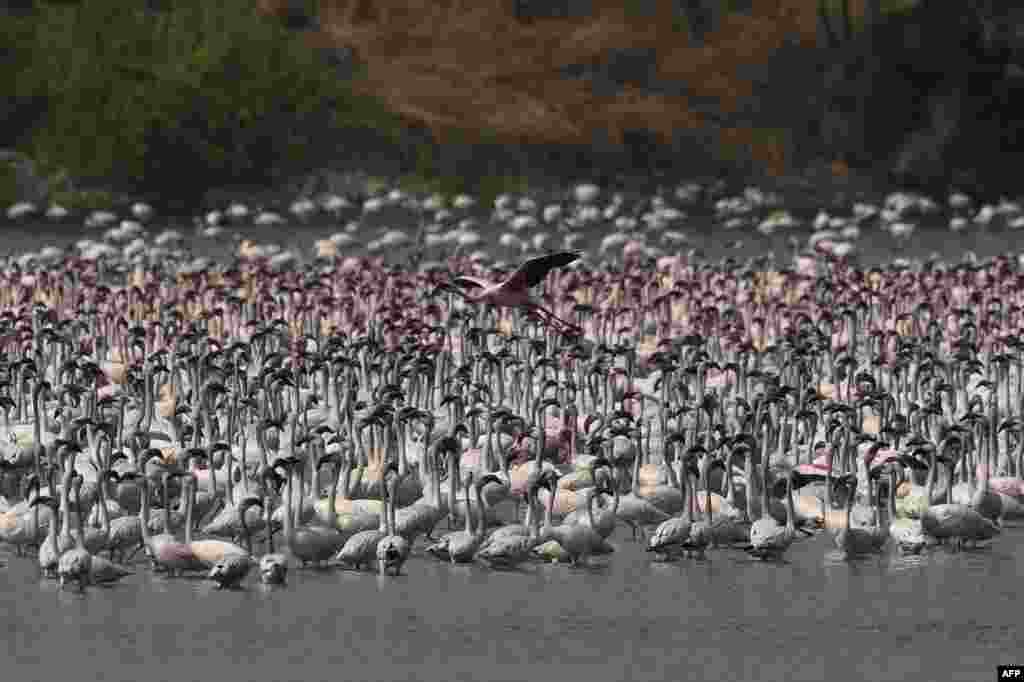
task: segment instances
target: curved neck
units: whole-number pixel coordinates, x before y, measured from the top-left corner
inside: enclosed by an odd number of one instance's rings
[[[387,535],[388,532],[390,497],[387,485],[386,473],[380,480],[381,485],[382,507],[381,506],[380,521],[378,527],[378,531]]]
[[[101,527],[105,537],[109,538],[110,530],[110,522],[109,511],[107,507],[105,488],[107,484],[105,473],[98,482],[98,489],[97,493],[98,497],[99,511]]]
[[[70,495],[70,490],[72,486],[72,470],[70,463],[66,463],[62,484],[61,499],[62,533],[66,538],[71,538]],[[38,516],[35,521],[38,528]]]
[[[611,514],[615,515],[618,511],[621,499],[621,495],[619,491],[617,486],[612,485],[613,504]]]
[[[470,495],[470,490],[473,485],[471,476],[466,482],[464,486],[465,512],[465,526],[464,530],[468,533],[472,533],[474,529],[472,509]],[[479,493],[479,489],[477,489],[477,493]]]
[[[190,475],[185,478],[183,483],[182,492],[185,502],[185,543],[189,545],[192,541],[193,513],[197,491],[197,481],[193,475]]]
[[[945,489],[946,503],[950,505],[953,501],[952,489],[953,489],[954,470],[955,464],[951,464],[948,466],[945,484]]]
[[[832,472],[833,456],[831,447],[829,447],[826,457],[827,461],[827,465],[824,496],[824,503],[823,520],[825,528],[827,529],[830,514],[832,511],[833,500],[832,502],[832,491],[833,487]]]
[[[331,477],[332,481],[328,498],[328,507],[330,519],[329,527],[336,529],[338,529],[338,523],[336,501],[339,479],[339,474]],[[338,466],[344,466],[340,461]],[[315,491],[316,495],[319,495],[319,491]]]
[[[711,453],[706,453],[700,468],[702,478],[704,482],[704,486],[703,490],[704,496],[704,501],[703,510],[706,518],[709,522],[712,518],[711,507],[711,494],[709,482],[710,465]]]
[[[552,527],[553,511],[555,502],[555,498],[557,491],[557,486],[554,491],[549,491],[547,504],[545,509],[544,522],[544,528],[545,532],[550,531]]]
[[[848,529],[851,527],[850,522],[852,510],[856,493],[856,485],[853,485],[848,492],[845,508],[845,519],[846,523],[845,527]]]
[[[294,474],[289,468],[285,482],[284,501],[284,518],[283,522],[284,528],[284,543],[286,547],[290,549],[294,540],[295,532],[295,527],[293,513],[292,493],[294,488],[293,484]]]
[[[253,555],[253,546],[251,532],[246,518],[249,507],[240,510],[239,517],[240,524],[242,528],[242,533],[244,538],[246,550],[249,555]]]
[[[890,473],[889,488],[887,498],[887,511],[890,523],[896,519],[895,503],[896,489],[898,482],[897,470],[894,467]]]
[[[787,476],[786,495],[786,504],[787,516],[786,527],[788,531],[795,532],[795,511],[793,493],[792,476]]]
[[[481,517],[477,519],[476,530],[476,538],[482,538],[485,530],[487,529],[487,511],[483,501],[483,485],[473,485],[474,491],[476,495],[476,512]],[[468,508],[465,513],[469,514]]]
[[[389,536],[394,535],[395,499],[398,485],[385,479],[384,486],[387,491],[387,498],[385,502],[383,511],[385,519],[385,534]]]
[[[57,541],[58,537],[58,527],[60,523],[60,515],[51,503],[51,521],[48,528],[47,536],[47,540],[50,544],[51,548],[56,556],[59,552]],[[39,521],[37,516],[34,524],[37,529],[39,525]]]
[[[937,478],[937,466],[938,462],[933,450],[929,456],[929,460],[930,464],[925,487],[926,504],[930,505],[933,496]]]
[[[672,487],[677,489],[680,487],[679,480],[674,464],[674,462],[670,462],[663,455],[662,466],[666,471],[666,476],[668,480],[668,484]],[[674,460],[678,460],[678,457],[674,457]]]
[[[150,493],[148,482],[143,478],[140,482],[139,486],[140,496],[140,510],[139,515],[142,539],[146,546],[150,544],[151,538],[149,529],[150,511],[150,503],[149,499]]]
[[[346,500],[350,499],[351,482],[354,465],[353,461],[350,458],[341,463],[341,469],[338,474],[341,478],[340,493],[341,497]],[[336,511],[336,504],[331,507]]]
[[[437,507],[441,507],[442,503],[441,493],[440,472],[440,468],[437,459],[428,456],[424,461],[429,461],[430,465],[431,487],[430,489],[432,498],[431,503]]]
[[[448,449],[449,461],[449,470],[448,474],[449,482],[449,509],[454,510],[457,506],[458,486],[460,475],[460,456],[459,447],[453,445]],[[468,494],[467,496],[467,505],[468,503]]]
[[[687,513],[689,522],[692,524],[695,520],[696,490],[696,485],[693,474],[688,471],[684,471],[684,479],[686,482],[686,487],[688,488],[687,501]]]
[[[263,499],[263,504],[264,518],[267,531],[266,535],[267,549],[268,553],[274,553],[273,535],[271,523],[272,519],[273,511],[272,497],[268,494],[264,494]]]
[[[524,522],[524,526],[527,530],[531,537],[535,537],[537,529],[537,520],[534,508],[535,506],[535,499],[532,492],[527,492],[527,505],[526,514]]]
[[[766,446],[762,453],[761,491],[761,513],[763,518],[768,515],[770,503],[768,489],[768,479],[770,464],[770,455]],[[764,433],[766,442],[768,439],[768,434]]]
[[[304,477],[306,464],[304,460],[297,465],[297,471],[293,471],[295,487],[292,494],[296,497],[293,510],[294,516],[294,523],[296,527],[301,523],[302,508],[302,498],[304,486]]]
[[[640,448],[640,437],[637,440],[637,449],[635,453],[632,475],[631,488],[631,492],[635,495],[639,496],[640,490],[640,474],[642,463],[642,456]]]
[[[587,504],[587,513],[589,522],[591,528],[596,528],[597,524],[594,514],[594,508],[600,493],[595,487],[592,494],[588,497]],[[639,455],[637,459],[639,460]]]
[[[77,526],[73,531],[73,535],[75,542],[77,548],[82,549],[84,546],[84,532],[80,491],[81,485],[81,479],[79,478],[74,486],[75,498],[75,513]]]

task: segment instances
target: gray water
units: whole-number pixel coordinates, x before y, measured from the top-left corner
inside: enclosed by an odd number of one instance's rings
[[[40,580],[34,558],[18,558],[0,549],[0,596],[5,632],[0,664],[10,680],[216,680],[224,682],[314,680],[528,680],[556,674],[590,680],[993,680],[997,664],[1019,663],[1024,652],[1024,635],[1018,631],[1018,567],[1024,560],[1024,528],[1007,528],[989,549],[954,554],[942,547],[923,557],[882,556],[851,563],[840,561],[826,533],[795,544],[782,564],[761,564],[734,550],[711,551],[707,560],[657,564],[620,530],[613,539],[619,551],[584,568],[530,563],[515,572],[490,571],[476,566],[452,566],[415,553],[399,578],[333,570],[292,570],[287,587],[267,588],[250,579],[242,590],[221,592],[199,577],[168,579],[139,564],[137,574],[112,587],[61,591],[52,580]]]

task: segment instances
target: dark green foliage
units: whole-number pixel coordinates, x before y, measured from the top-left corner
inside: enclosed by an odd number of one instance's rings
[[[6,206],[16,202],[18,195],[18,191],[15,170],[12,163],[4,161],[0,161],[0,206]]]
[[[354,94],[317,53],[299,42],[298,35],[257,14],[252,0],[175,0],[170,11],[154,12],[116,0],[85,0],[75,4],[41,3],[33,16],[6,21],[0,29],[0,43],[15,46],[0,70],[0,82],[12,83],[16,98],[47,98],[47,110],[19,137],[18,147],[40,162],[49,173],[64,168],[73,176],[139,191],[195,199],[209,186],[243,182],[260,182],[314,166],[329,147],[332,130],[356,127],[397,130],[398,122],[376,101]]]

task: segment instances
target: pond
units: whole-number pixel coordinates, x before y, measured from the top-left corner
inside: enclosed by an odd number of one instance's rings
[[[993,678],[996,665],[1019,662],[1024,640],[1019,627],[1017,567],[1024,561],[1024,529],[1008,527],[989,549],[955,554],[941,548],[921,556],[886,555],[853,562],[840,561],[825,533],[796,544],[781,564],[762,564],[735,550],[711,551],[706,561],[655,562],[620,529],[612,539],[618,551],[583,568],[533,563],[511,572],[445,564],[416,552],[398,578],[334,570],[292,570],[288,585],[275,589],[249,580],[242,591],[219,590],[201,578],[166,578],[139,564],[136,574],[109,588],[92,588],[81,594],[40,579],[34,559],[13,557],[0,548],[0,597],[6,631],[1,651],[11,679],[45,679],[162,680],[215,679],[222,682],[327,680],[421,680],[514,681],[564,675],[597,681],[714,679],[731,680],[981,680]]]

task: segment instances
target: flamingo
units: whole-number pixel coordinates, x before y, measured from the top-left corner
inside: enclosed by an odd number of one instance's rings
[[[726,464],[720,459],[705,455],[705,472],[704,507],[708,512],[710,520],[708,530],[712,546],[729,545],[736,543],[746,543],[750,542],[751,525],[749,520],[743,518],[743,513],[729,503],[719,505],[719,511],[715,513],[711,498],[710,477],[712,466],[716,469],[720,468],[724,470],[727,484],[732,485],[731,477]],[[697,502],[701,496],[697,495]],[[763,507],[770,510],[770,506]],[[762,490],[768,487],[763,485]],[[766,463],[769,458],[765,457]]]
[[[603,492],[613,495],[613,502],[610,508],[604,506],[592,516],[598,521],[593,528],[605,539],[612,535],[616,526],[618,512],[621,501],[621,496],[610,474],[604,471],[612,472],[612,465],[604,456],[598,456],[589,463],[590,479],[596,482],[598,486],[583,489],[580,494],[589,501],[589,497]],[[578,508],[563,519],[564,524],[585,523],[589,524],[591,516],[585,508]]]
[[[61,496],[59,508],[59,513],[55,508],[47,541],[40,545],[38,556],[38,561],[43,575],[57,577],[58,566],[60,557],[63,553],[74,546],[75,542],[74,537],[71,532],[71,525],[70,494],[75,473],[74,469],[65,463],[62,485],[60,491]],[[51,481],[50,490],[56,489],[52,482],[56,471],[51,469],[50,473]],[[49,500],[53,498],[37,495],[36,499]],[[59,525],[61,532],[56,531]]]
[[[286,555],[274,552],[273,532],[269,532],[272,509],[269,499],[270,483],[278,484],[278,489],[285,482],[278,476],[273,468],[267,467],[262,474],[262,482],[266,491],[261,504],[264,509],[266,527],[268,528],[267,539],[267,553],[260,558],[259,567],[260,582],[264,584],[273,584],[280,585],[286,583],[288,568]]]
[[[400,574],[402,566],[410,555],[411,545],[403,536],[397,534],[395,527],[395,507],[398,490],[399,477],[397,469],[389,471],[391,474],[385,482],[388,487],[388,499],[385,509],[386,535],[377,543],[376,552],[379,572],[381,576],[385,575],[392,570],[396,576]]]
[[[896,507],[896,490],[898,483],[898,466],[904,463],[902,459],[888,465],[890,476],[887,499],[889,522],[889,533],[901,553],[918,554],[923,550],[927,542],[920,519],[901,518],[897,516]]]
[[[292,504],[295,475],[294,468],[303,463],[299,458],[293,456],[286,458],[279,458],[278,463],[284,467],[288,473],[285,494],[285,507],[286,511],[284,515],[285,543],[293,556],[304,566],[311,562],[317,564],[327,561],[338,552],[349,538],[336,527],[336,515],[334,518],[335,524],[331,526],[322,526],[310,525],[297,528]]]
[[[233,543],[215,539],[192,540],[193,513],[195,494],[199,484],[192,473],[182,474],[185,481],[182,491],[186,506],[185,531],[185,542],[196,559],[202,563],[208,568],[229,556],[246,555],[247,553],[245,549]]]
[[[395,532],[404,537],[411,543],[422,533],[428,540],[433,541],[432,534],[435,527],[447,513],[447,505],[441,495],[439,470],[442,453],[458,453],[458,444],[452,437],[442,437],[432,445],[430,455],[423,460],[423,466],[429,470],[430,484],[422,499],[397,511],[395,517]]]
[[[683,460],[682,472],[677,476],[677,481],[683,500],[683,506],[678,515],[661,523],[650,536],[646,550],[667,559],[681,549],[689,537],[691,526],[694,520],[693,516],[694,506],[692,502],[688,484],[691,471],[694,476],[700,474],[696,467],[696,463],[692,458],[688,457]]]
[[[570,564],[575,566],[587,562],[588,558],[606,544],[605,541],[595,529],[599,525],[593,514],[594,507],[598,496],[593,494],[587,497],[588,523],[584,523],[552,525],[552,512],[554,504],[554,495],[549,495],[544,523],[540,534],[542,538],[555,541],[565,553]],[[542,476],[541,484],[551,492],[557,488],[557,472],[549,471]],[[533,551],[544,555],[551,551],[542,545]]]
[[[57,574],[61,588],[69,581],[75,581],[80,591],[84,589],[90,582],[92,555],[85,547],[82,533],[83,519],[80,491],[83,478],[75,474],[72,481],[75,497],[74,510],[77,517],[77,526],[71,531],[75,542],[74,546],[61,554],[58,561]],[[66,520],[66,526],[71,524]]]
[[[252,531],[259,531],[263,529],[263,521],[262,514],[254,511],[248,518],[242,519],[240,515],[241,503],[233,504],[229,503],[222,507],[215,517],[202,527],[202,534],[222,537],[237,538],[241,536],[245,527]],[[229,473],[227,478],[229,491],[233,486],[233,475]],[[193,501],[194,505],[198,500],[198,489],[195,494],[197,499]],[[253,505],[249,505],[245,509],[252,509]],[[227,455],[229,460],[234,456]]]
[[[752,524],[750,528],[750,545],[748,552],[752,555],[762,560],[780,560],[796,538],[796,513],[793,496],[793,490],[800,487],[805,480],[799,471],[793,470],[788,472],[785,479],[786,487],[786,503],[787,519],[784,525],[780,524],[771,515],[764,512],[762,518]],[[763,509],[767,511],[767,486],[765,486]]]
[[[536,492],[537,482],[524,494],[526,505],[526,517],[523,525],[511,524],[499,528],[491,534],[477,552],[477,558],[492,568],[510,569],[527,560],[540,540],[540,530],[539,515],[535,512],[538,503]]]
[[[927,476],[925,485],[911,485],[905,488],[902,496],[896,498],[896,512],[898,516],[914,519],[919,519],[935,501],[934,494],[938,467],[925,465],[914,457],[904,460],[911,469],[927,468]],[[932,443],[928,443],[926,447],[918,449],[914,453],[932,454],[935,447]]]
[[[381,513],[378,528],[358,532],[348,538],[337,552],[334,558],[337,562],[358,570],[364,565],[370,565],[377,559],[377,546],[380,540],[388,535],[387,518],[387,513]],[[390,467],[397,473],[397,467],[391,462],[387,467],[379,470],[379,474],[381,481],[381,488],[387,495],[387,488],[384,480]]]
[[[39,547],[38,560],[41,572],[45,577],[56,577],[56,571],[60,553],[58,537],[60,517],[58,510],[58,502],[50,496],[36,496],[30,501],[30,506],[46,505],[53,511],[54,519],[48,526],[47,536]]]
[[[701,560],[705,558],[705,552],[712,539],[710,529],[712,512],[709,504],[704,506],[705,519],[694,519],[692,508],[696,506],[696,479],[698,474],[688,470],[684,470],[683,475],[690,476],[688,503],[691,507],[689,519],[690,523],[688,536],[680,545],[690,556]]]
[[[436,543],[426,548],[427,552],[440,559],[447,559],[452,563],[466,563],[473,560],[485,537],[487,523],[482,496],[482,488],[489,483],[502,483],[495,474],[485,474],[474,485],[473,474],[469,472],[464,481],[464,498],[466,502],[466,510],[465,529],[446,534]],[[478,517],[474,528],[473,509],[470,505],[470,489],[474,491],[477,504],[475,508]]]
[[[871,530],[861,527],[851,526],[850,517],[854,503],[858,477],[854,474],[847,474],[839,479],[847,490],[847,497],[845,509],[846,522],[844,527],[840,528],[834,537],[834,543],[846,559],[851,559],[877,552],[879,548],[876,536]]]
[[[225,556],[213,565],[207,577],[217,583],[219,589],[236,588],[249,573],[254,565],[252,539],[252,531],[248,524],[246,515],[249,509],[253,507],[263,508],[263,503],[258,497],[247,497],[240,500],[238,507],[238,515],[242,528],[242,532],[246,545],[244,553],[238,554],[232,553]]]
[[[352,484],[351,479],[354,467],[351,456],[339,451],[322,455],[318,464],[332,462],[339,468],[336,470],[337,478],[332,484],[335,488],[334,511],[340,525],[344,525],[347,516],[354,515],[364,516],[370,515],[376,518],[383,510],[383,504],[381,500],[367,499],[351,499],[348,494]],[[333,522],[330,519],[331,505],[330,498],[316,500],[314,504],[314,517],[321,525],[329,525]]]
[[[991,539],[1000,533],[999,526],[968,505],[947,502],[930,506],[921,516],[922,529],[926,535],[941,540],[949,538],[954,540],[956,550],[961,549],[965,540],[975,545],[980,541]],[[949,500],[952,495],[953,468],[957,462],[955,458],[946,459],[942,457],[942,461],[948,461],[948,469],[946,487],[946,496]],[[933,466],[937,466],[939,460],[932,449],[931,454]],[[929,476],[929,484],[934,486],[934,477]]]
[[[132,550],[133,554],[144,547],[142,533],[140,525],[140,517],[136,514],[123,516],[105,522],[107,533],[106,549],[108,550],[110,558],[121,563],[125,563],[125,555],[128,550]],[[119,484],[135,480],[135,473],[128,472],[121,474],[111,470],[108,474],[111,480]]]
[[[32,473],[28,483],[26,498],[28,500],[23,509],[18,505],[7,513],[6,518],[0,520],[0,540],[9,544],[14,545],[17,556],[22,556],[25,549],[37,543],[40,535],[50,526],[56,523],[56,515],[50,504],[37,505],[31,505],[31,501],[39,496],[39,479]],[[28,494],[35,492],[34,496]]]
[[[192,551],[188,544],[177,541],[174,536],[168,533],[152,536],[149,525],[150,519],[149,485],[146,477],[138,476],[136,480],[139,485],[141,494],[140,527],[142,539],[147,555],[155,566],[165,569],[169,576],[180,575],[185,571],[195,571],[204,570],[205,566]]]
[[[645,482],[645,466],[637,467],[636,472],[637,485],[635,487],[636,494],[667,514],[676,514],[684,510],[684,503],[682,491],[675,479],[676,473],[669,461],[668,457],[663,454],[662,462],[658,466],[657,475],[651,475],[649,467]],[[644,451],[642,439],[638,428],[636,435],[636,458],[642,461]],[[661,482],[663,475],[668,484]],[[671,443],[666,439],[666,448]]]
[[[617,517],[631,528],[632,538],[636,541],[638,534],[641,540],[646,541],[646,526],[657,525],[672,518],[671,516],[640,495],[641,489],[639,478],[641,459],[638,455],[633,461],[633,473],[631,483],[631,492],[620,497],[618,504]],[[588,510],[590,505],[588,499]]]
[[[576,261],[583,255],[575,250],[548,254],[527,260],[510,276],[501,282],[493,283],[475,277],[463,276],[454,278],[451,283],[463,289],[457,290],[471,302],[488,304],[500,307],[523,308],[534,311],[568,329],[576,329],[576,326],[558,317],[531,298],[529,290],[543,281],[551,270],[563,267]],[[464,289],[475,289],[470,293]]]

